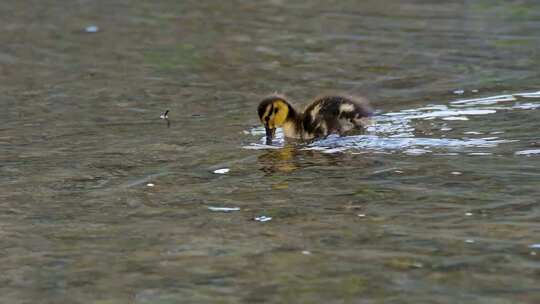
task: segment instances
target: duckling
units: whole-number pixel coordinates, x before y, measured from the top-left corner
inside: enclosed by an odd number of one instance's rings
[[[276,128],[281,127],[286,137],[304,140],[308,140],[326,136],[333,133],[337,133],[341,135],[353,129],[361,129],[366,126],[368,119],[372,114],[371,109],[365,100],[350,97],[338,96],[325,96],[317,98],[301,112],[297,111],[286,99],[284,96],[276,95],[271,95],[262,100],[258,107],[258,115],[266,130],[266,134],[267,142],[270,143],[275,134]]]

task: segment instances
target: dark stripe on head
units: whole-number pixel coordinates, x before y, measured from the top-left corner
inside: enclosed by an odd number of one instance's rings
[[[258,107],[258,114],[261,120],[263,117],[264,113],[265,113],[268,106],[269,105],[273,103],[276,100],[281,99],[275,96],[269,96],[261,101]]]

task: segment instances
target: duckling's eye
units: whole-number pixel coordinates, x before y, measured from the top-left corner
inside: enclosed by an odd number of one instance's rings
[[[274,114],[277,114],[278,110],[277,107],[274,111]]]

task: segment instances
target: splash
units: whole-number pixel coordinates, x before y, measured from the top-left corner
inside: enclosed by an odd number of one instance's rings
[[[335,153],[349,151],[353,153],[403,153],[409,155],[422,155],[432,153],[439,155],[459,155],[459,153],[476,156],[493,155],[487,150],[504,143],[514,142],[515,140],[502,139],[498,137],[470,138],[447,138],[445,132],[453,131],[445,122],[465,124],[469,121],[483,116],[490,115],[503,111],[524,110],[534,110],[540,108],[540,91],[531,93],[519,93],[453,101],[448,104],[435,104],[413,109],[406,109],[396,112],[380,113],[373,118],[374,124],[367,128],[367,134],[341,137],[337,135],[331,135],[325,138],[303,145],[300,149],[321,151],[323,153]],[[421,121],[440,122],[441,126],[438,131],[444,133],[438,137],[419,136],[418,123]],[[278,131],[273,145],[266,145],[263,137],[261,139],[261,143],[253,143],[243,148],[248,149],[280,149],[284,144],[285,140],[282,132]],[[265,132],[263,127],[256,127],[245,133],[256,136],[264,136]],[[538,150],[517,151],[515,155],[526,155],[539,154]],[[473,131],[467,131],[462,133],[466,135],[481,135],[481,132]],[[502,134],[505,132],[496,130],[488,134]]]
[[[457,139],[433,138],[423,138],[409,137],[393,138],[374,135],[364,135],[340,137],[337,135],[331,135],[324,139],[313,142],[304,149],[319,150],[325,152],[340,150],[339,152],[351,149],[356,149],[380,151],[401,151],[406,154],[413,155],[419,155],[433,152],[434,150],[443,151],[461,151],[465,148],[491,148],[508,141],[504,140],[469,139],[465,140]]]

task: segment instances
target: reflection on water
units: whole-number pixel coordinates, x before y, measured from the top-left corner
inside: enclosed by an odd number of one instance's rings
[[[536,1],[437,1],[433,0],[301,1],[108,1],[0,0],[0,200],[0,303],[10,303],[424,303],[540,303],[538,287],[540,214],[538,202],[540,177],[538,63],[540,4]],[[369,97],[378,111],[375,124],[365,133],[304,143],[284,142],[282,134],[271,147],[264,144],[255,109],[259,99],[277,90],[304,104],[307,97],[338,92]],[[159,118],[168,109],[167,122]]]
[[[293,145],[286,145],[280,149],[270,149],[264,154],[258,156],[258,161],[262,166],[261,170],[264,172],[269,173],[281,172],[286,173],[291,172],[297,169],[299,165],[296,158],[299,152]]]

